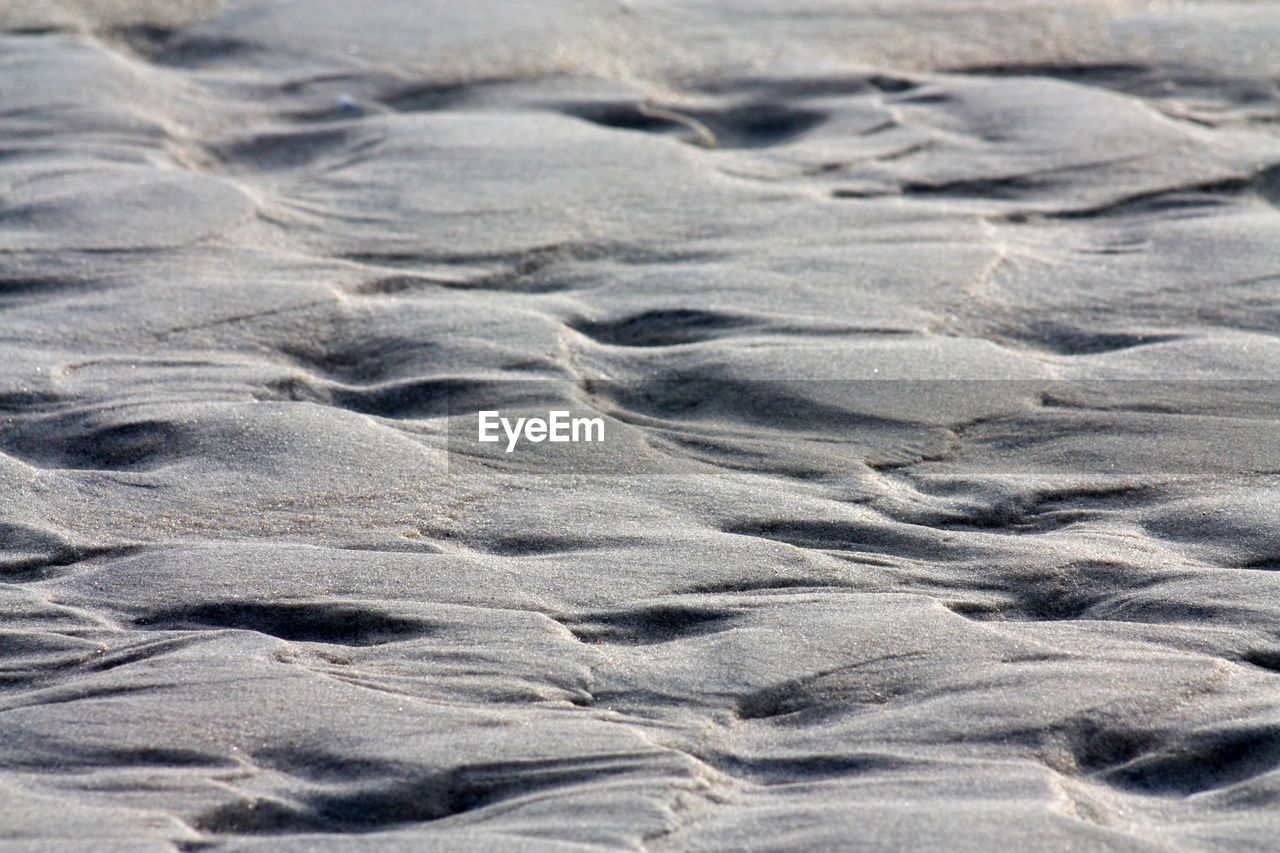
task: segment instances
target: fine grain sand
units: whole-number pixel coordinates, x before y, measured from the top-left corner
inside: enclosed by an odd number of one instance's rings
[[[144,2],[7,3],[0,38],[0,850],[1270,850],[1280,833],[1280,7],[1270,2],[587,0]],[[479,410],[525,415],[560,408],[604,419],[607,442],[505,448],[472,440]]]

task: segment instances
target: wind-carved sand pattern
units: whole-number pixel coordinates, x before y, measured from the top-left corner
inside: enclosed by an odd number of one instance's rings
[[[1280,63],[1280,14],[1271,3],[775,3],[383,2],[16,4],[0,18],[0,475],[0,838],[22,850],[726,850],[1271,849],[1280,833],[1280,452]],[[598,414],[608,440],[592,446],[468,447],[460,417],[487,410]]]

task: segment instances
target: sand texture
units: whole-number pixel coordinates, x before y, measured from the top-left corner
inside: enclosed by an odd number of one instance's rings
[[[8,3],[0,18],[0,851],[835,850],[1276,850],[1280,816],[1280,4],[1174,2],[463,0]],[[609,441],[505,448],[469,440],[479,410],[527,413],[561,408],[602,417]]]

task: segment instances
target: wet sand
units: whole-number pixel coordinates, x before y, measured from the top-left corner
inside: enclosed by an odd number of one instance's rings
[[[1280,488],[1280,11],[1273,3],[717,2],[381,2],[373,12],[332,2],[16,4],[0,12],[0,628],[0,850],[896,849],[1268,850],[1280,831]],[[601,419],[601,442],[478,442],[479,412]]]

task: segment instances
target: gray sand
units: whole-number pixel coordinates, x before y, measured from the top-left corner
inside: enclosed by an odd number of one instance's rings
[[[0,850],[898,849],[1270,850],[1280,834],[1280,87],[1280,9],[1274,3],[986,2],[444,2],[303,0],[241,3],[16,3],[0,13]],[[608,441],[504,448],[473,440],[479,410],[525,414],[559,408],[602,417]]]

